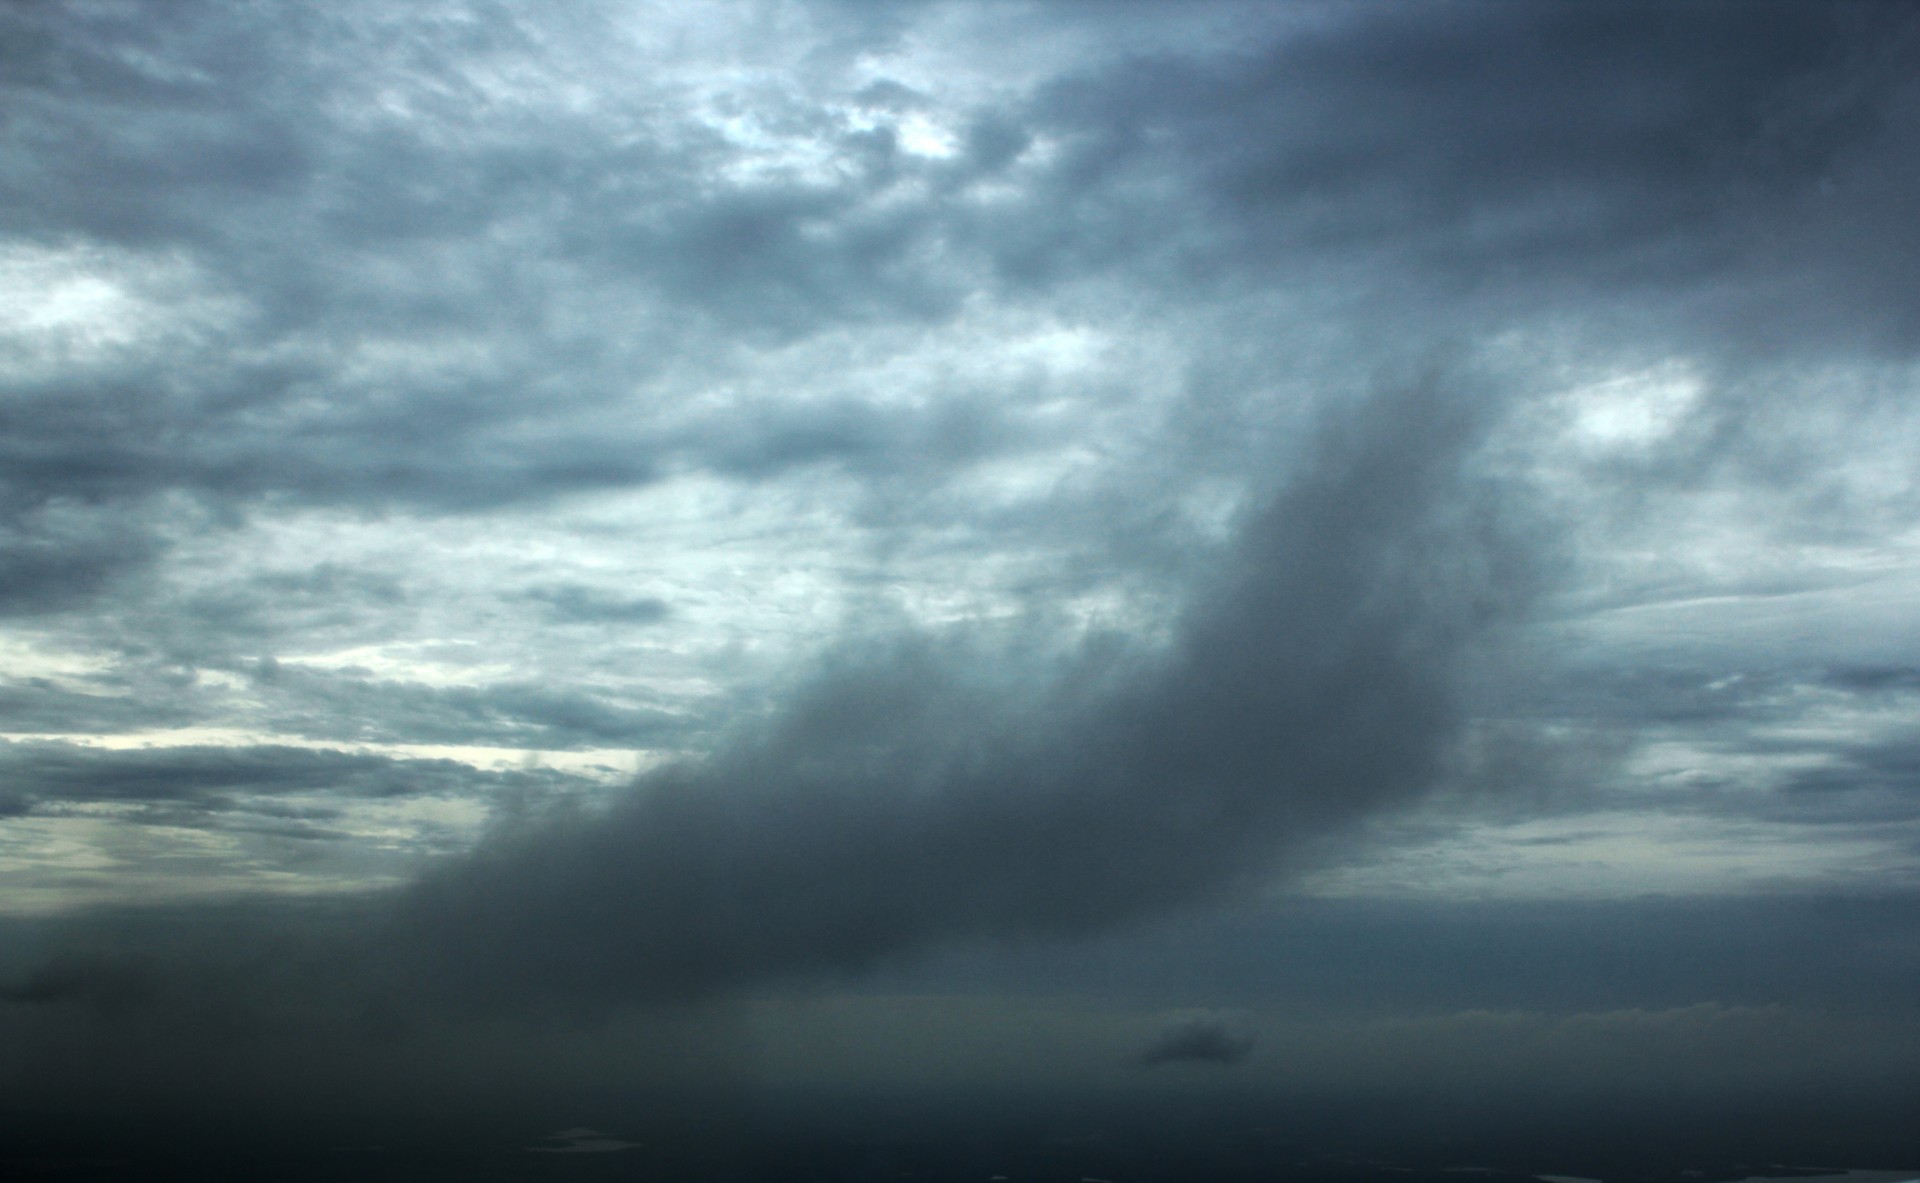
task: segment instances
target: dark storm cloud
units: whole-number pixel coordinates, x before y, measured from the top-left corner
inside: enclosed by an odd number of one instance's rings
[[[1897,326],[1915,303],[1903,259],[1911,220],[1893,216],[1913,136],[1909,30],[1899,15],[1861,8],[1775,8],[1736,22],[1716,8],[1458,8],[1367,13],[1210,60],[1166,54],[1100,68],[975,115],[955,161],[911,161],[886,137],[851,131],[798,103],[780,117],[818,132],[859,166],[826,181],[723,179],[741,150],[684,128],[650,124],[615,151],[586,119],[493,107],[462,63],[538,57],[524,21],[398,22],[300,9],[280,20],[209,5],[157,10],[28,6],[7,11],[12,221],[44,244],[87,238],[183,254],[215,295],[243,291],[256,308],[208,343],[178,345],[169,366],[122,366],[102,378],[23,379],[7,411],[9,493],[20,503],[107,506],[173,488],[248,507],[269,499],[466,511],[648,480],[683,461],[758,480],[826,459],[913,472],[955,434],[948,419],[896,423],[855,403],[718,415],[694,428],[609,438],[564,416],[605,405],[652,372],[605,339],[583,348],[534,312],[573,284],[624,283],[698,315],[635,330],[640,340],[708,341],[715,325],[789,339],[817,327],[945,316],[967,259],[992,261],[1021,293],[1091,275],[1149,274],[1174,297],[1236,281],[1312,280],[1311,259],[1354,261],[1331,288],[1369,301],[1380,323],[1445,320],[1431,297],[1453,291],[1499,311],[1590,296],[1701,295],[1726,315],[1759,302],[1799,310],[1783,339],[1819,338],[1827,324]],[[434,736],[605,743],[647,728],[639,714],[571,692],[466,694],[358,687]],[[342,377],[341,349],[375,330],[501,334],[517,344],[476,369],[361,389]],[[153,548],[142,540],[64,541],[44,532],[26,541],[1,590],[24,610],[65,603]],[[348,101],[374,84],[426,77],[444,88],[415,121],[379,118]],[[1033,167],[1032,189],[984,208],[959,196],[1017,164]],[[896,108],[913,96],[880,86],[867,105]],[[1051,157],[1027,160],[1038,135],[1058,141]],[[959,435],[999,447],[990,424]]]
[[[1508,549],[1498,487],[1478,470],[1479,442],[1504,401],[1497,388],[1439,377],[1385,390],[1336,424],[1288,494],[1247,520],[1231,560],[1164,651],[1090,651],[1049,686],[960,640],[930,636],[846,655],[764,723],[746,725],[708,757],[645,775],[610,803],[531,813],[402,890],[351,899],[83,917],[51,927],[10,956],[0,1025],[18,1034],[35,1077],[8,1084],[90,1106],[190,1080],[243,1106],[282,1050],[309,1066],[295,1092],[329,1102],[365,1087],[399,1105],[460,1092],[457,1065],[551,1039],[525,1029],[528,1018],[726,997],[785,977],[835,975],[939,947],[1086,934],[1233,891],[1315,838],[1420,793],[1436,774],[1459,723],[1452,682],[1461,650],[1527,603],[1529,572]],[[429,761],[392,762],[286,750],[102,753],[16,744],[24,782],[75,800],[136,800],[217,810],[226,796],[294,787],[364,793],[420,790],[422,775],[473,776]],[[439,1068],[371,1083],[397,1055],[432,1049]],[[1231,1059],[1238,1044],[1189,1042],[1158,1057]],[[112,1044],[120,1071],[101,1074],[86,1047]],[[672,1056],[628,1067],[644,1076]]]
[[[489,1005],[553,998],[599,1003],[723,993],[771,978],[843,970],[948,942],[1084,932],[1222,892],[1270,869],[1276,854],[1422,791],[1436,774],[1459,721],[1451,686],[1460,649],[1526,601],[1530,574],[1510,548],[1494,485],[1475,468],[1478,442],[1503,401],[1498,390],[1435,378],[1384,392],[1329,430],[1327,444],[1287,495],[1248,521],[1231,563],[1165,652],[1087,656],[1052,687],[1036,687],[962,644],[929,637],[847,657],[763,725],[749,728],[706,758],[650,773],[608,806],[513,825],[400,895],[389,953],[415,981]],[[440,765],[300,752],[81,755],[77,749],[15,748],[48,766],[37,778],[86,799],[200,797],[253,783],[389,791]]]
[[[1383,394],[1335,436],[1292,491],[1247,524],[1232,566],[1164,655],[1122,658],[1047,693],[996,683],[990,667],[965,672],[965,654],[926,640],[851,662],[802,691],[768,726],[696,762],[649,775],[608,811],[504,833],[408,894],[402,910],[426,958],[446,958],[458,980],[487,983],[483,990],[605,998],[706,993],[789,973],[847,968],[944,941],[1084,931],[1220,891],[1268,867],[1276,851],[1416,793],[1434,776],[1457,722],[1450,683],[1458,649],[1525,600],[1529,574],[1507,547],[1491,494],[1471,463],[1484,421],[1501,401],[1493,390],[1448,389],[1438,380]]]

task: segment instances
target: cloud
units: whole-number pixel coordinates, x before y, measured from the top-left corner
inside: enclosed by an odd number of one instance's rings
[[[1809,825],[1880,826],[1890,838],[1904,835],[1909,844],[1920,845],[1920,833],[1908,833],[1920,819],[1920,736],[1904,730],[1847,743],[1814,746],[1827,759],[1790,777],[1780,793],[1753,807],[1758,814]]]
[[[613,596],[578,584],[560,584],[528,590],[527,597],[546,604],[557,619],[564,623],[601,624],[647,624],[665,619],[671,611],[665,601],[652,597],[627,597]]]
[[[72,1001],[96,1010],[113,1011],[151,1001],[152,985],[148,967],[133,959],[98,956],[58,956],[34,968],[21,982],[0,988],[0,1002],[33,1005],[46,1005]]]
[[[1460,650],[1526,602],[1525,572],[1505,559],[1492,490],[1473,462],[1497,393],[1439,377],[1384,392],[1350,419],[1329,427],[1326,445],[1288,493],[1249,520],[1229,565],[1166,649],[1099,660],[1091,653],[1053,680],[1036,684],[994,650],[925,636],[846,655],[764,723],[748,725],[709,756],[647,774],[606,806],[522,815],[465,855],[437,866],[390,900],[370,898],[376,946],[328,960],[365,960],[374,981],[412,981],[425,997],[513,1008],[557,1002],[594,1007],[722,995],[785,976],[841,973],[940,945],[1092,931],[1234,889],[1311,839],[1416,796],[1430,785],[1458,725],[1451,684]],[[97,754],[69,793],[216,803],[229,790],[359,783],[421,789],[419,774],[453,771],[437,763],[273,750],[113,757],[122,773],[105,777]],[[78,749],[18,749],[74,767]]]
[[[1144,1068],[1176,1063],[1197,1063],[1230,1066],[1243,1061],[1252,1052],[1255,1040],[1233,1017],[1209,1012],[1198,1012],[1175,1016],[1162,1031],[1137,1057],[1137,1063]]]
[[[611,109],[569,110],[550,87],[614,43],[612,10],[585,9],[534,31],[527,19],[313,12],[286,23],[214,5],[134,17],[36,7],[8,14],[20,67],[9,75],[17,222],[55,273],[101,277],[159,326],[138,344],[9,384],[7,491],[21,506],[57,503],[76,523],[60,532],[26,518],[0,601],[41,612],[165,553],[168,531],[136,510],[168,493],[217,506],[226,526],[275,504],[467,515],[655,484],[689,468],[766,482],[818,464],[841,464],[886,484],[895,510],[947,475],[1032,442],[1020,416],[985,402],[958,417],[953,399],[710,397],[739,381],[743,340],[778,347],[859,329],[951,327],[969,292],[1016,306],[1033,301],[1108,283],[1163,292],[1169,310],[1281,283],[1349,314],[1343,333],[1423,339],[1581,308],[1580,322],[1695,349],[1766,336],[1774,353],[1866,333],[1895,349],[1918,297],[1897,267],[1907,229],[1899,167],[1917,133],[1904,63],[1913,30],[1885,8],[1773,6],[1737,30],[1708,8],[1370,14],[1298,28],[1255,23],[1235,54],[1173,36],[1158,53],[1095,54],[1072,70],[961,109],[971,147],[958,159],[861,164],[868,136],[842,108],[880,83],[764,99],[781,148],[848,167],[740,173],[752,149],[719,133],[674,75]],[[838,53],[875,38],[866,14],[821,7],[802,22]],[[1729,406],[1717,440],[1734,453],[1756,448],[1745,409]],[[512,68],[523,87],[503,99],[495,72]],[[1630,99],[1618,84],[1622,61],[1642,80]],[[1094,20],[1080,36],[1127,41]]]
[[[313,670],[278,662],[254,665],[255,686],[263,701],[262,714],[278,733],[343,742],[471,744],[553,751],[593,747],[650,748],[669,738],[684,741],[692,727],[690,721],[668,712],[611,700],[611,696],[513,681],[444,687],[390,678],[358,676],[352,671]]]
[[[139,571],[157,556],[155,541],[127,523],[107,521],[64,506],[12,506],[0,501],[0,617],[51,615],[93,603],[125,576]],[[21,500],[37,499],[30,493]]]
[[[492,991],[608,999],[706,994],[792,973],[847,969],[946,941],[1081,932],[1219,892],[1266,870],[1286,848],[1416,795],[1433,780],[1458,722],[1450,684],[1460,649],[1526,601],[1526,570],[1501,553],[1500,518],[1472,457],[1497,395],[1433,380],[1386,392],[1328,434],[1329,442],[1288,493],[1249,521],[1229,566],[1165,651],[1086,669],[1042,690],[997,685],[990,663],[927,638],[852,656],[802,690],[771,721],[704,759],[647,775],[609,809],[502,832],[409,891],[400,912],[422,957],[445,959],[450,978]]]
[[[110,748],[44,741],[0,742],[0,766],[16,811],[67,810],[105,803],[165,809],[161,820],[178,823],[186,813],[271,812],[274,797],[321,793],[337,803],[419,796],[465,796],[481,789],[504,796],[533,795],[575,784],[577,778],[549,770],[485,771],[448,759],[395,758],[384,755],[278,745]]]
[[[0,711],[4,711],[12,726],[23,732],[106,733],[188,723],[199,713],[177,700],[167,701],[120,693],[89,693],[66,688],[42,677],[0,681]]]
[[[327,1081],[393,1029],[466,1065],[506,1026],[703,1006],[1029,951],[1143,941],[1113,975],[1167,1008],[1226,1005],[1210,985],[1362,1008],[1714,1005],[1855,1002],[1893,1011],[1911,935],[1857,893],[1900,888],[1914,840],[1913,470],[1920,24],[1899,5],[1296,7],[1261,5],[570,5],[549,13],[485,4],[254,7],[197,5],[0,8],[0,309],[0,708],[18,741],[0,747],[0,865],[57,897],[90,882],[145,900],[193,869],[196,890],[340,893],[61,919],[7,954],[8,1018],[74,1095],[104,1095],[84,1046],[128,1051],[159,1090],[173,1056],[246,1093],[281,1052],[340,1047]],[[1319,869],[1387,866],[1408,893],[1497,880],[1459,867],[1497,844],[1605,862],[1628,892],[1683,864],[1726,892],[1794,871],[1806,898],[1426,913],[1393,901],[1305,905],[1271,943],[1168,985],[1143,926],[1203,916]],[[616,788],[560,771],[612,749],[649,771]],[[510,1065],[537,1065],[540,1038],[518,1027]],[[411,757],[431,744],[499,768]]]
[[[1050,148],[1025,181],[1029,199],[953,208],[953,236],[990,259],[1007,292],[1047,293],[1099,277],[1126,284],[1145,276],[1190,300],[1268,297],[1326,318],[1361,351],[1451,332],[1492,335],[1525,323],[1574,352],[1700,357],[1735,374],[1795,357],[1852,363],[1868,356],[1911,358],[1918,292],[1882,249],[1912,233],[1896,212],[1920,130],[1920,98],[1907,81],[1919,38],[1909,13],[1880,6],[1767,6],[1737,29],[1709,4],[1649,8],[1628,4],[1502,12],[1489,8],[1366,13],[1249,38],[1238,53],[1150,52],[1054,78],[1007,118]],[[1726,391],[1721,439],[1742,451],[1793,445],[1753,412],[1758,390]]]

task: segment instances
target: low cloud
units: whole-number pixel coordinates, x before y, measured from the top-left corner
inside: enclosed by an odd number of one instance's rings
[[[1289,491],[1248,521],[1229,563],[1163,650],[1082,660],[1046,681],[1009,677],[992,649],[924,636],[838,657],[769,721],[743,729],[710,756],[647,773],[606,806],[531,810],[398,892],[339,905],[363,919],[314,933],[320,949],[350,930],[350,948],[308,955],[338,997],[388,997],[387,1005],[606,1006],[719,997],[781,977],[846,973],[949,944],[1085,933],[1236,890],[1322,836],[1417,796],[1433,782],[1460,722],[1452,685],[1463,648],[1526,604],[1526,568],[1512,564],[1476,446],[1500,402],[1497,392],[1439,378],[1385,390],[1356,414],[1329,425],[1323,448]],[[118,757],[123,798],[189,797],[211,807],[223,791],[346,777],[372,793],[403,791],[413,773],[445,775],[442,764],[277,751]],[[153,973],[202,975],[223,961],[243,978],[254,958],[200,931],[186,948],[158,953]],[[287,941],[303,928],[296,913],[269,924]],[[298,979],[277,973],[261,1000]],[[71,764],[82,752],[45,749]]]
[[[481,1090],[575,1047],[590,1079],[613,1080],[581,1017],[634,1025],[629,1044],[675,1070],[728,1045],[724,1020],[661,1052],[640,1020],[967,958],[1135,940],[1159,918],[1202,923],[1299,873],[1373,861],[1409,894],[1465,882],[1573,891],[1542,857],[1582,813],[1658,819],[1664,848],[1628,823],[1589,836],[1597,890],[1644,893],[1656,863],[1709,893],[1777,867],[1806,898],[1588,909],[1558,896],[1462,919],[1396,903],[1305,906],[1281,940],[1216,943],[1205,960],[1135,955],[1113,974],[1148,1009],[1247,1004],[1224,987],[1382,1011],[1748,1006],[1726,1030],[1767,1027],[1773,998],[1911,1011],[1911,903],[1833,894],[1910,886],[1920,799],[1913,634],[1920,153],[1920,24],[1908,6],[1863,4],[1451,6],[845,5],[291,6],[289,15],[213,0],[186,6],[0,5],[0,210],[0,417],[0,716],[0,870],[31,884],[21,910],[99,898],[144,906],[57,918],[0,948],[0,1045],[22,1047],[6,1095],[181,1096],[205,1080],[245,1098],[312,1062],[319,1091],[401,1070]],[[1232,1062],[1234,1029],[1180,1019],[1147,1062]],[[1508,1027],[1474,1018],[1433,1056],[1437,1082]],[[176,887],[303,897],[148,906]],[[494,769],[315,746],[484,753]],[[1302,1064],[1265,1025],[1256,1070]],[[1461,877],[1478,827],[1501,857]],[[1437,354],[1432,377],[1365,384]],[[1095,1057],[1109,1073],[1140,1029]]]
[[[1228,1066],[1240,1063],[1252,1052],[1255,1041],[1234,1016],[1210,1012],[1197,1012],[1175,1016],[1146,1048],[1136,1058],[1136,1063],[1148,1068],[1175,1063],[1192,1063]]]
[[[1287,493],[1248,522],[1228,567],[1164,650],[1076,668],[1050,684],[1008,684],[992,653],[922,637],[838,658],[773,719],[710,756],[646,775],[608,809],[512,826],[414,886],[398,902],[405,951],[483,993],[603,1000],[710,995],[781,975],[853,969],[946,942],[1085,932],[1234,889],[1309,840],[1415,796],[1433,781],[1459,722],[1452,685],[1462,648],[1526,602],[1528,571],[1507,554],[1490,482],[1475,467],[1476,443],[1500,401],[1496,392],[1438,379],[1387,391],[1327,433],[1326,446]]]

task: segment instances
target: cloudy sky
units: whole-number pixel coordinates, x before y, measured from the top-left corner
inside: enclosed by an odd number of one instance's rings
[[[657,1088],[1179,1094],[1228,1086],[1263,1095],[1687,1103],[1804,1115],[1821,1136],[1883,1138],[1920,1092],[1920,626],[1920,21],[1907,5],[671,2],[46,3],[0,8],[0,942],[8,1104],[231,1103],[505,1104]]]

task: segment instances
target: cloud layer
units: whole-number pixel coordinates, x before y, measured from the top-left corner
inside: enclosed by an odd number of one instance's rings
[[[423,945],[468,940],[479,955],[511,962],[459,975],[498,988],[525,974],[558,991],[705,992],[788,970],[846,967],[944,939],[1076,932],[1217,892],[1268,868],[1277,852],[1429,786],[1458,720],[1452,687],[1458,651],[1522,598],[1521,571],[1505,560],[1491,493],[1469,476],[1480,407],[1432,385],[1387,394],[1344,428],[1288,494],[1250,520],[1215,591],[1199,601],[1163,652],[1082,659],[1056,685],[996,685],[995,670],[953,671],[998,655],[943,652],[934,639],[910,639],[852,659],[806,688],[759,733],[741,737],[703,762],[650,774],[606,811],[505,832],[419,885],[409,905]]]
[[[380,1077],[412,1045],[459,1065],[535,1065],[545,1043],[601,1096],[634,1084],[551,1023],[616,1029],[646,1079],[742,1080],[755,1008],[796,1006],[766,1046],[806,1047],[805,1024],[845,1006],[886,1027],[879,981],[928,997],[974,989],[984,1031],[1041,997],[1124,997],[1096,1034],[1059,1010],[1032,1023],[1110,1069],[1152,1044],[1151,1015],[1245,1011],[1268,1049],[1271,1002],[1352,1006],[1496,1061],[1545,1030],[1600,1066],[1603,1029],[1822,1032],[1831,1010],[1890,1040],[1913,1022],[1892,981],[1915,939],[1901,909],[1920,883],[1916,350],[1920,23],[1906,4],[1494,5],[583,3],[556,10],[451,1],[416,5],[12,5],[0,19],[0,883],[11,928],[0,1020],[33,1048],[9,1096],[56,1077],[75,1109],[102,1101],[96,1052],[134,1065],[124,1102],[192,1078],[242,1097],[280,1056],[319,1055],[314,1096]],[[1208,925],[1267,906],[1286,913],[1237,962]],[[1169,976],[1154,949],[1180,923],[1206,973]],[[1909,1096],[1913,1079],[1853,1050],[1839,1060]],[[1240,1048],[1196,1027],[1159,1059]],[[903,1002],[932,1049],[960,1046],[930,1013]],[[1847,1073],[1779,1070],[1782,1097]],[[393,1091],[460,1090],[452,1068]]]

